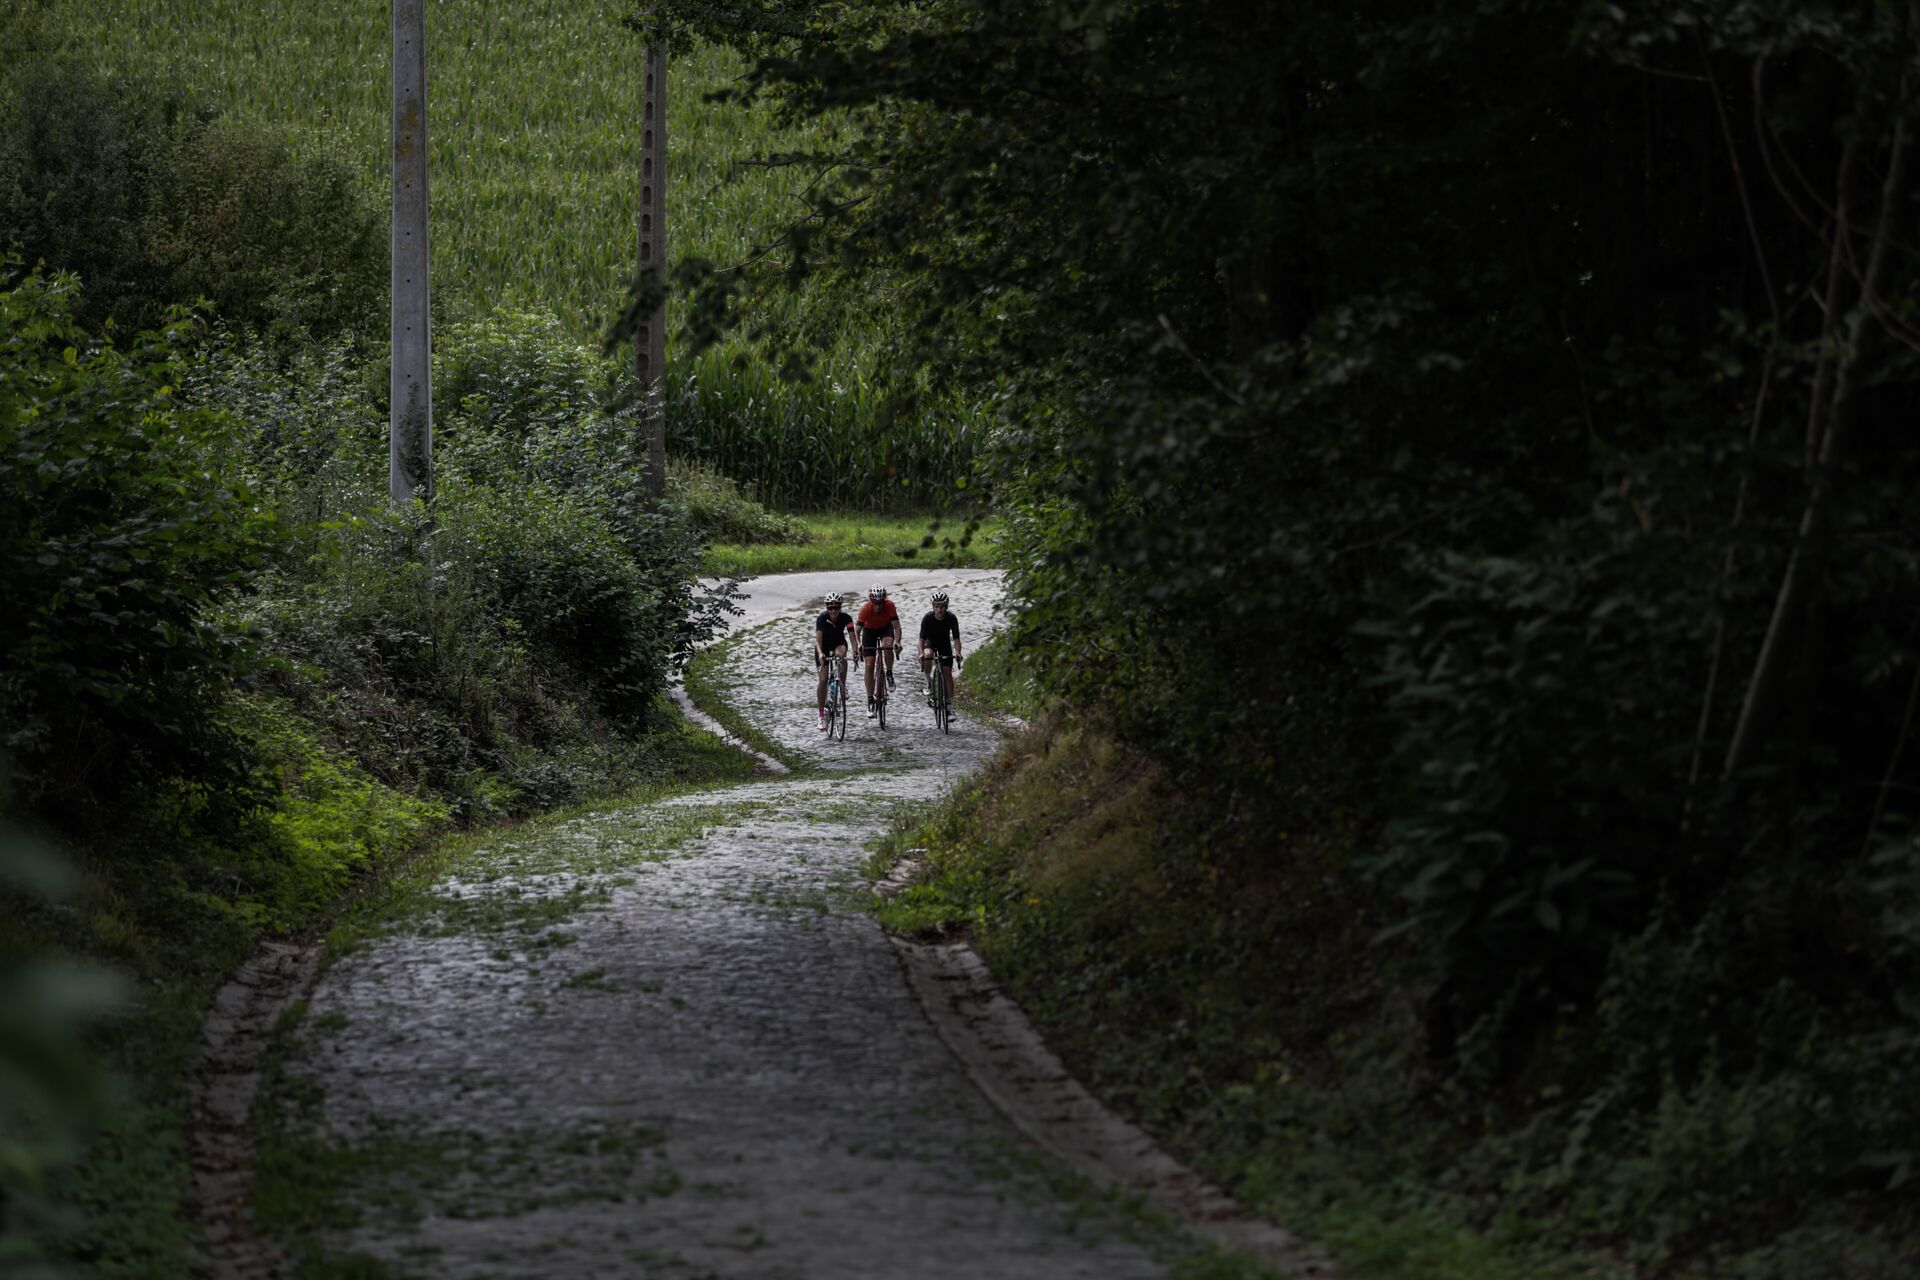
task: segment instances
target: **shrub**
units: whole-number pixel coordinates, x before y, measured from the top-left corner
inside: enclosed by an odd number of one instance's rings
[[[279,333],[304,330],[321,335],[362,329],[375,319],[385,288],[385,218],[348,162],[328,151],[297,155],[280,136],[199,110],[165,84],[106,75],[82,63],[41,57],[14,70],[0,117],[0,232],[29,261],[78,274],[88,288],[84,320],[135,330],[159,325],[171,305],[205,297],[221,318],[236,326]]]
[[[630,556],[613,529],[586,501],[533,484],[514,491],[470,490],[445,494],[439,512],[448,536],[469,540],[488,589],[532,642],[567,666],[590,691],[599,709],[616,718],[642,724],[670,674],[712,630],[713,612],[700,606],[691,583],[695,548],[690,538],[664,515],[651,525],[653,555],[645,563]]]
[[[226,427],[219,414],[180,405],[171,392],[180,370],[179,329],[144,337],[126,353],[88,336],[71,318],[76,285],[70,277],[33,274],[0,292],[0,575],[8,583],[8,607],[0,621],[0,714],[10,728],[6,746],[18,754],[29,799],[54,800],[72,814],[139,777],[186,771],[209,783],[236,779],[238,755],[207,709],[252,659],[254,646],[243,630],[219,621],[215,607],[245,588],[278,542],[277,527],[215,461]]]
[[[298,156],[284,140],[233,120],[189,121],[174,126],[155,158],[142,195],[143,213],[138,230],[145,254],[159,274],[157,289],[164,300],[208,299],[217,315],[232,325],[287,336],[301,332],[322,336],[364,330],[376,321],[387,290],[387,221],[381,208],[368,198],[363,180],[346,158],[326,151]]]
[[[732,479],[701,463],[672,460],[669,467],[669,496],[680,508],[694,531],[703,541],[734,544],[800,544],[810,540],[806,528],[795,518],[770,511],[742,490]]]
[[[615,368],[563,333],[554,317],[545,313],[502,311],[483,321],[447,326],[436,350],[441,382],[435,396],[450,406],[442,416],[437,463],[448,482],[505,490],[532,479],[589,505],[609,524],[632,555],[649,557],[654,525],[646,489],[645,446],[637,416],[611,392],[618,383]]]
[[[1363,630],[1384,640],[1379,679],[1396,732],[1389,767],[1392,814],[1371,869],[1384,889],[1401,896],[1445,952],[1441,976],[1448,989],[1469,992],[1468,1022],[1524,968],[1561,992],[1591,993],[1613,941],[1644,926],[1646,910],[1661,889],[1669,831],[1678,823],[1690,724],[1660,683],[1705,646],[1705,614],[1682,598],[1665,596],[1651,562],[1659,549],[1646,544],[1588,554],[1549,550],[1527,557],[1418,554],[1401,595]]]

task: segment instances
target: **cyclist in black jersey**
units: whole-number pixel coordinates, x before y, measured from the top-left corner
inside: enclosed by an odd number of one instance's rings
[[[815,623],[815,643],[818,678],[816,697],[820,731],[825,732],[828,726],[825,706],[826,692],[829,675],[829,659],[835,657],[844,658],[848,652],[847,633],[853,623],[853,618],[844,610],[841,595],[834,593],[826,596],[823,612],[817,616]]]
[[[923,618],[920,629],[920,664],[927,679],[926,690],[930,697],[933,662],[936,656],[941,659],[943,676],[947,681],[947,694],[950,700],[953,694],[952,679],[947,663],[964,664],[958,619],[950,610],[948,594],[938,591],[932,598],[930,611]]]

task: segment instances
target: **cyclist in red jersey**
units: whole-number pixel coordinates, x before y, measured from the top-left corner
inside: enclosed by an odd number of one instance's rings
[[[869,718],[876,716],[876,677],[883,676],[890,690],[893,685],[893,662],[901,631],[897,608],[887,597],[885,586],[876,585],[869,590],[867,600],[855,616],[855,629],[863,655],[868,664],[865,676]]]

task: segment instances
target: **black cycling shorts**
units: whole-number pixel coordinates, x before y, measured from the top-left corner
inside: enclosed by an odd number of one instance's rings
[[[862,634],[862,648],[864,653],[870,655],[876,652],[882,640],[891,638],[891,632],[866,630]]]

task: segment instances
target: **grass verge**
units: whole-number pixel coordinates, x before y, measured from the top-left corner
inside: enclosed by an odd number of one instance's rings
[[[817,514],[791,517],[803,527],[808,541],[800,543],[711,544],[701,566],[706,575],[734,577],[772,573],[864,568],[914,567],[999,567],[996,521],[985,521],[965,546],[959,545],[965,523],[928,516],[896,516]]]
[[[967,654],[963,670],[965,678],[957,685],[957,700],[963,708],[995,718],[1013,717],[1028,722],[1038,719],[1045,708],[1036,684],[1019,660],[1019,656],[1004,632],[995,635]]]
[[[892,833],[875,852],[870,873],[916,858],[913,880],[874,909],[887,928],[918,937],[967,936],[1078,1076],[1106,1100],[1247,1203],[1335,1253],[1348,1275],[1366,1280],[1491,1280],[1628,1274],[1610,1252],[1587,1249],[1568,1224],[1513,1210],[1468,1162],[1476,1157],[1474,1127],[1434,1097],[1425,1064],[1400,1051],[1411,1010],[1397,995],[1392,961],[1372,946],[1363,906],[1342,889],[1334,848],[1290,847],[1286,866],[1248,866],[1184,839],[1179,802],[1151,761],[1056,717],[1014,738],[993,765],[937,811]]]
[[[727,658],[753,628],[749,628],[703,650],[687,665],[683,688],[695,705],[737,738],[763,754],[779,761],[797,774],[810,773],[812,765],[803,758],[786,751],[741,714],[726,697],[731,685],[722,674]]]

